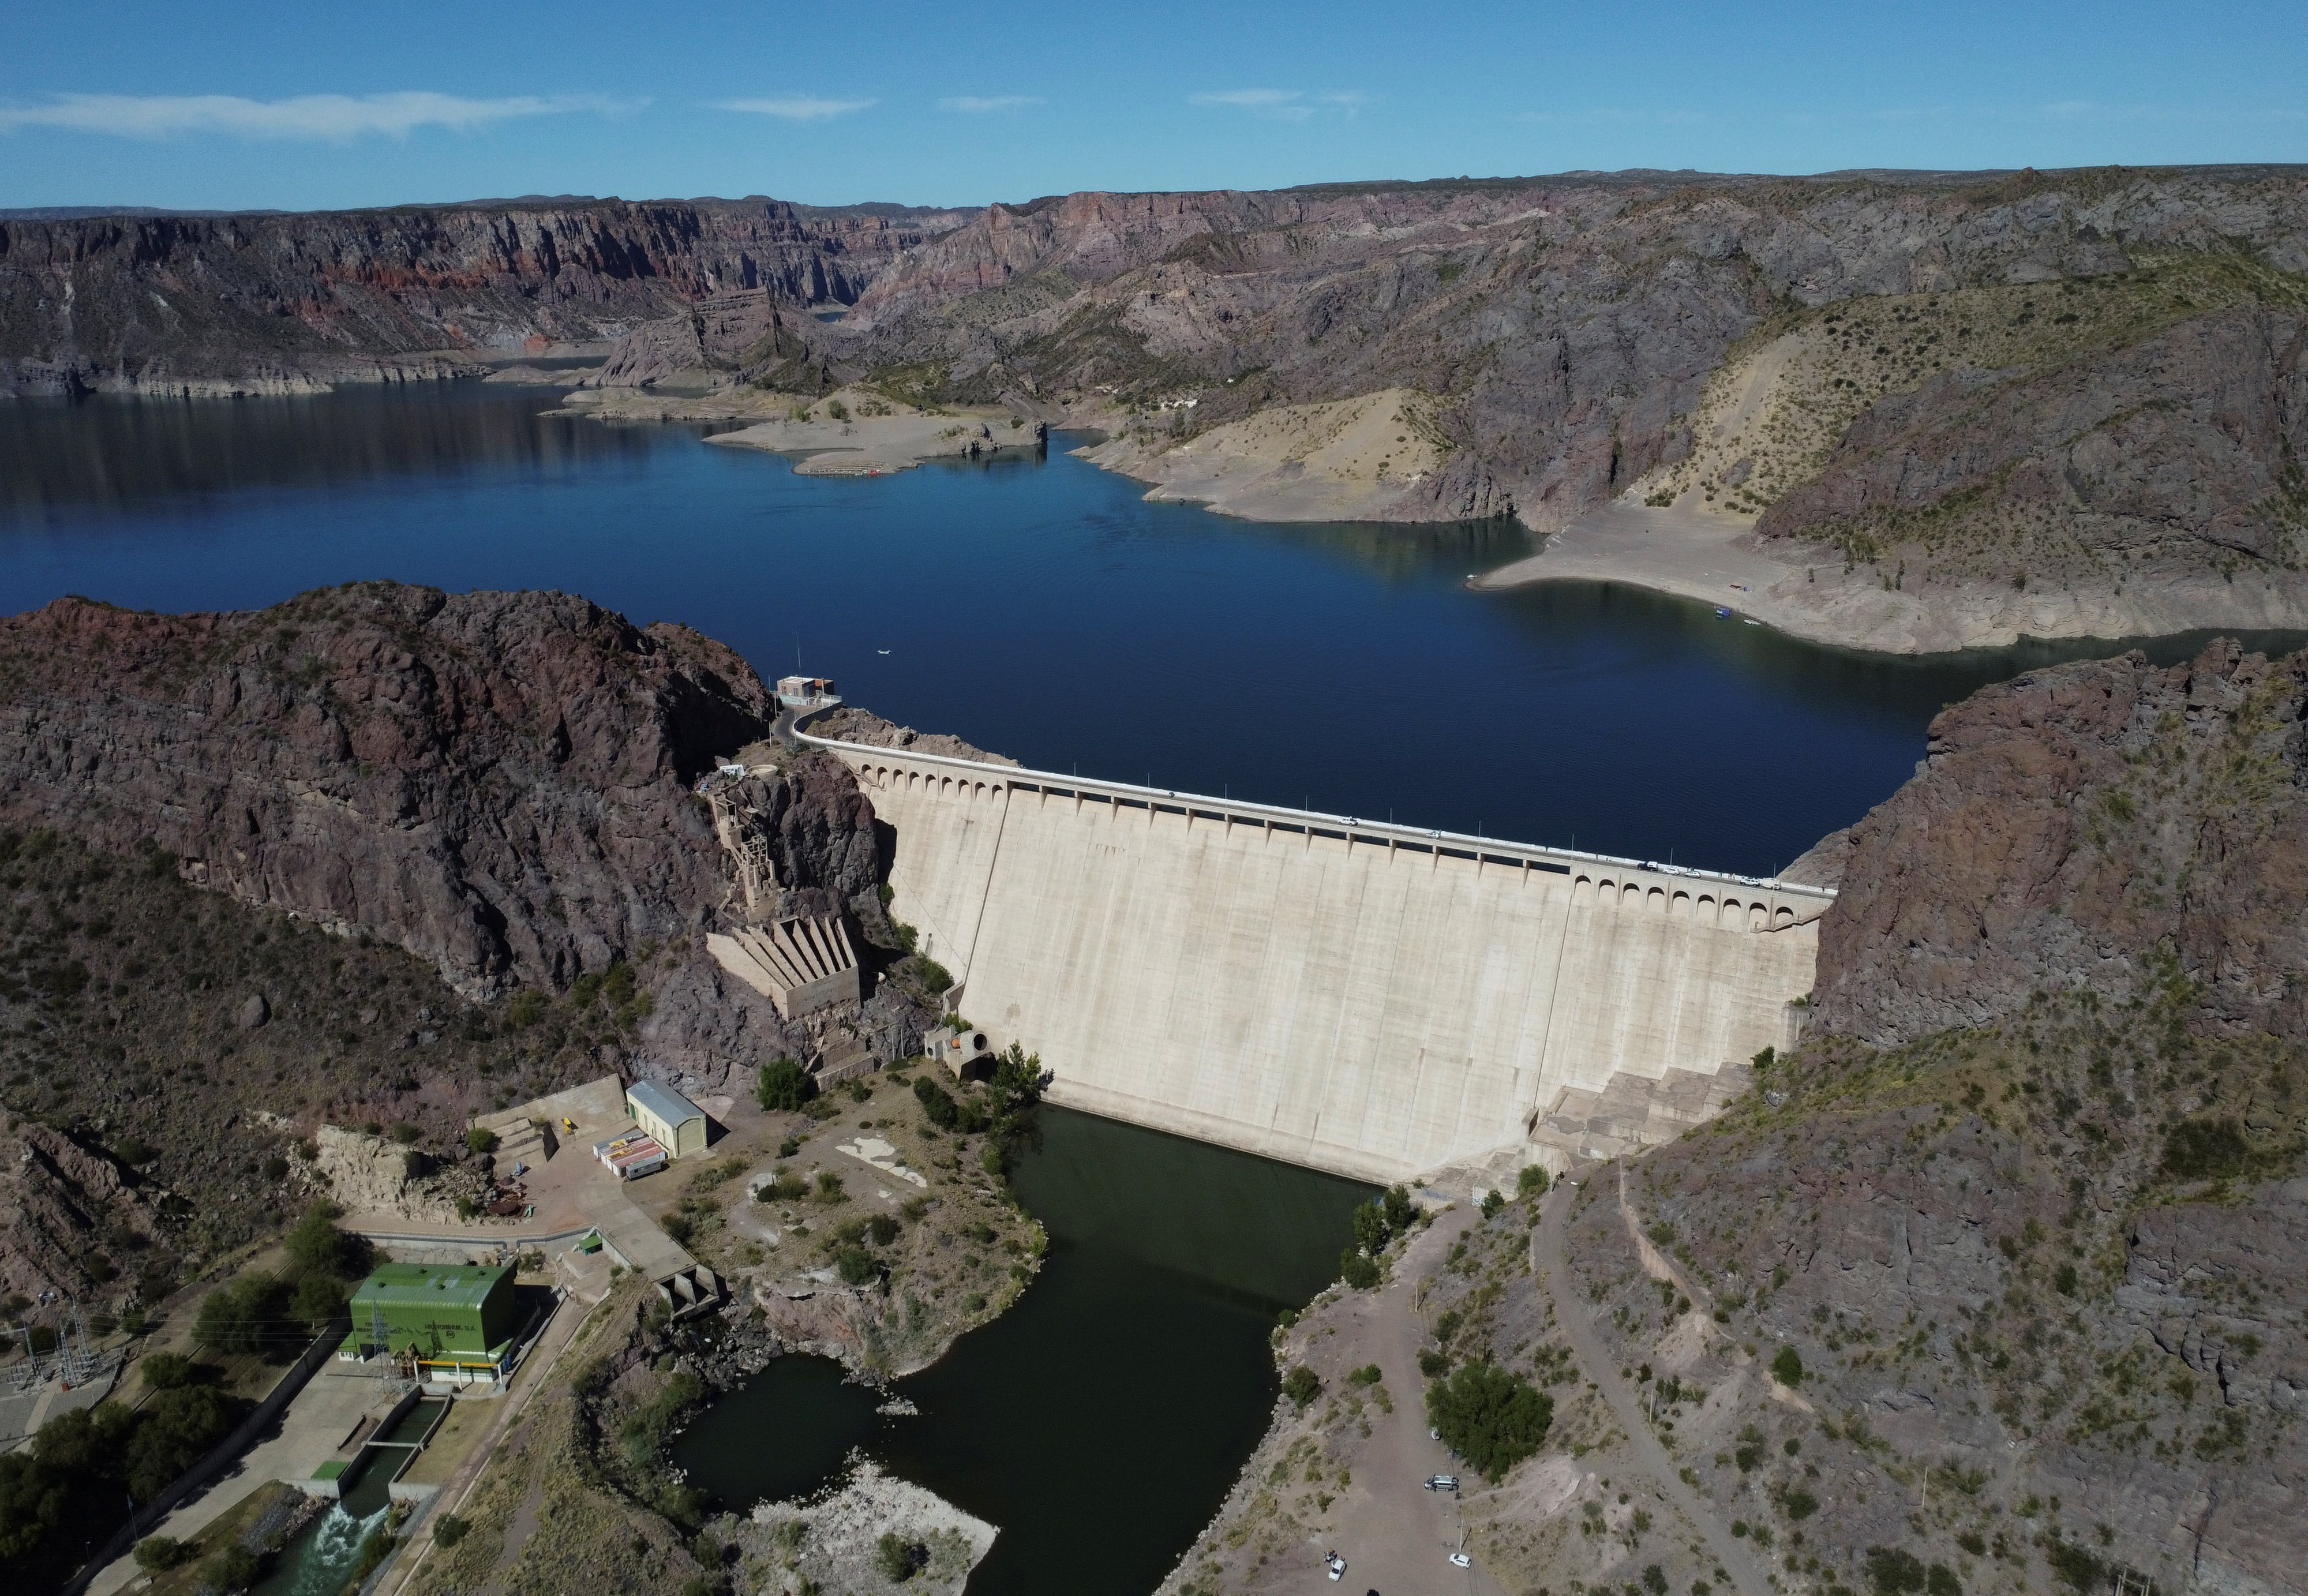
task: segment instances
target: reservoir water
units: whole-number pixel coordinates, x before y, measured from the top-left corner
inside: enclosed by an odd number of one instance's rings
[[[637,620],[679,619],[737,647],[767,675],[801,662],[877,712],[1050,768],[1749,873],[1769,872],[1884,798],[1913,769],[1931,713],[1982,684],[2097,643],[1902,660],[1817,648],[1714,616],[1707,606],[1596,585],[1475,594],[1464,576],[1528,552],[1526,537],[1503,522],[1437,529],[1259,525],[1141,499],[1141,487],[1064,454],[863,479],[800,477],[779,456],[701,444],[699,426],[623,426],[541,414],[560,402],[550,392],[462,384],[235,401],[0,401],[0,614],[75,592],[132,607],[172,609],[262,606],[314,586],[377,576],[467,589],[547,586],[584,594]]]
[[[1988,681],[2107,646],[2090,643],[1905,660],[1821,649],[1713,616],[1708,607],[1598,585],[1475,594],[1464,577],[1529,551],[1512,527],[1261,526],[1141,500],[1140,486],[1064,454],[866,479],[801,478],[779,457],[704,444],[695,425],[620,426],[550,416],[557,393],[472,385],[222,403],[0,401],[0,614],[75,592],[135,608],[261,607],[314,586],[382,576],[453,589],[559,587],[648,621],[681,620],[737,647],[767,676],[800,662],[877,712],[1055,769],[1750,873],[1768,873],[1889,795],[1914,767],[1931,714]],[[1266,1342],[1277,1309],[1303,1301],[1331,1276],[1358,1188],[1324,1177],[1056,1110],[1017,1185],[1054,1237],[1044,1274],[1013,1311],[901,1387],[922,1416],[886,1419],[822,1363],[789,1359],[713,1409],[680,1442],[692,1477],[734,1505],[812,1488],[857,1446],[1002,1527],[974,1592],[1145,1591],[1214,1511],[1264,1424],[1275,1387]],[[306,1596],[349,1562],[366,1523],[340,1511],[275,1587]],[[2151,651],[2179,659],[2201,641],[2180,638]]]

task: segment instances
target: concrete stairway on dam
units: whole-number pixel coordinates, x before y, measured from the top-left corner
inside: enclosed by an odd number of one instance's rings
[[[1735,1062],[1787,1041],[1790,1005],[1812,990],[1825,890],[805,737],[843,760],[894,836],[893,908],[968,992],[967,1012],[999,1048],[1018,1042],[1054,1071],[1051,1101],[1291,1161],[1386,1182],[1500,1158],[1541,1159],[1554,1135],[1634,1145],[1705,1117],[1743,1083]]]
[[[771,1000],[782,1017],[790,1020],[832,1004],[860,1001],[861,979],[856,949],[839,917],[788,919],[765,927],[740,927],[732,934],[709,933],[708,949],[724,970]]]
[[[1675,1139],[1692,1127],[1710,1119],[1753,1083],[1751,1066],[1732,1062],[1711,1074],[1672,1067],[1658,1079],[1615,1071],[1599,1091],[1567,1086],[1559,1089],[1554,1102],[1533,1115],[1529,1136],[1533,1144],[1554,1148],[1577,1160],[1607,1159]]]

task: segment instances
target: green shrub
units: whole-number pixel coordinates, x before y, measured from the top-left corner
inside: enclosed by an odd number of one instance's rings
[[[1773,1377],[1782,1385],[1792,1388],[1801,1385],[1804,1376],[1804,1369],[1798,1353],[1791,1347],[1782,1346],[1774,1357],[1770,1367]]]
[[[900,1231],[900,1225],[895,1218],[887,1214],[877,1214],[873,1217],[868,1227],[872,1242],[878,1247],[886,1247],[896,1240]]]
[[[1293,1368],[1284,1381],[1282,1386],[1283,1394],[1290,1400],[1296,1410],[1303,1411],[1320,1393],[1322,1387],[1320,1377],[1307,1366],[1301,1364]]]
[[[954,1098],[935,1082],[926,1075],[914,1080],[912,1091],[931,1124],[943,1130],[952,1131],[960,1122],[960,1111]]]
[[[1465,1365],[1448,1379],[1433,1382],[1426,1393],[1429,1417],[1442,1439],[1488,1480],[1495,1484],[1513,1466],[1539,1449],[1552,1423],[1553,1401],[1523,1379],[1486,1361]]]
[[[841,1175],[831,1170],[820,1170],[815,1178],[816,1200],[831,1206],[848,1200]]]
[[[1438,1378],[1447,1373],[1452,1363],[1449,1354],[1437,1349],[1426,1349],[1418,1353],[1418,1364],[1422,1376],[1430,1379]]]
[[[2210,1120],[2195,1119],[2183,1122],[2169,1133],[2161,1165],[2166,1173],[2183,1179],[2228,1179],[2247,1173],[2252,1165],[2252,1152],[2236,1123],[2230,1119]]]
[[[685,1247],[693,1238],[694,1226],[689,1215],[676,1212],[665,1214],[659,1221],[660,1229],[677,1244]]]
[[[1524,1167],[1518,1175],[1518,1196],[1525,1198],[1542,1196],[1548,1191],[1550,1183],[1547,1172],[1542,1165],[1531,1164]]]
[[[925,990],[934,996],[944,993],[953,986],[952,976],[942,964],[926,955],[917,953],[912,956],[911,962],[917,979]]]
[[[1794,1488],[1787,1491],[1781,1498],[1781,1505],[1790,1520],[1800,1522],[1809,1517],[1817,1510],[1818,1501],[1813,1494],[1800,1488]]]
[[[223,1547],[207,1560],[202,1570],[205,1579],[217,1592],[228,1593],[245,1590],[256,1583],[263,1572],[262,1563],[256,1554],[235,1543]]]
[[[1383,1375],[1379,1366],[1374,1363],[1351,1371],[1348,1377],[1350,1384],[1360,1385],[1374,1385],[1382,1380]]]
[[[402,1121],[392,1126],[389,1134],[392,1140],[405,1146],[412,1144],[418,1140],[421,1133],[418,1126],[412,1123]]]
[[[466,1139],[469,1149],[474,1155],[484,1155],[495,1152],[500,1143],[497,1134],[488,1128],[478,1125],[469,1128]]]
[[[134,1560],[147,1574],[156,1574],[176,1567],[187,1559],[191,1548],[169,1536],[155,1534],[138,1543],[134,1550]]]
[[[876,1542],[875,1559],[877,1568],[884,1577],[893,1583],[903,1583],[911,1577],[917,1566],[915,1547],[893,1532],[883,1532]],[[831,408],[839,412],[840,408],[837,401]]]
[[[837,1255],[835,1262],[840,1278],[848,1285],[861,1286],[874,1280],[879,1272],[874,1257],[861,1247],[848,1247],[841,1249]]]
[[[1479,1205],[1479,1211],[1486,1220],[1492,1218],[1504,1207],[1507,1200],[1500,1191],[1494,1188],[1486,1191]]]
[[[778,1201],[788,1202],[797,1201],[807,1196],[809,1185],[797,1172],[779,1168],[770,1179],[756,1190],[756,1200],[765,1202]]]
[[[812,1084],[806,1073],[797,1062],[789,1057],[780,1057],[762,1066],[757,1081],[757,1100],[764,1111],[795,1111],[800,1109],[810,1097]]]
[[[1925,1567],[1919,1559],[1903,1549],[1878,1546],[1868,1549],[1864,1557],[1868,1575],[1876,1596],[1908,1596],[1925,1591],[1928,1578]]]
[[[444,1549],[454,1547],[464,1538],[470,1527],[469,1522],[451,1514],[444,1514],[433,1525],[433,1540]]]
[[[1340,1257],[1340,1276],[1348,1287],[1355,1290],[1367,1290],[1377,1288],[1382,1278],[1378,1265],[1356,1247],[1349,1247],[1342,1251]]]
[[[1652,1596],[1666,1596],[1668,1582],[1661,1566],[1654,1564],[1646,1566],[1642,1572],[1641,1580],[1642,1588]]]
[[[1927,1596],[1962,1596],[1962,1586],[1955,1572],[1944,1565],[1934,1563],[1927,1570]]]

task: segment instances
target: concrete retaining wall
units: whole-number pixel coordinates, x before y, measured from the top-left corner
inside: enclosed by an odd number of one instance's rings
[[[1657,1079],[1672,1066],[1706,1073],[1789,1040],[1787,1004],[1812,988],[1822,891],[887,750],[822,743],[849,764],[896,837],[893,910],[962,985],[961,1009],[1001,1045],[1018,1040],[1055,1072],[1052,1100],[1279,1158],[1376,1179],[1398,1179],[1526,1140],[1532,1119],[1567,1087],[1599,1091],[1615,1072]]]

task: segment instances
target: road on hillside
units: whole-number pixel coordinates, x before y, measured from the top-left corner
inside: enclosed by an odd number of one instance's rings
[[[1626,1432],[1635,1462],[1651,1475],[1659,1492],[1700,1532],[1719,1567],[1728,1572],[1741,1596],[1775,1596],[1765,1574],[1754,1565],[1745,1543],[1734,1538],[1706,1500],[1682,1479],[1676,1466],[1644,1418],[1638,1396],[1620,1376],[1617,1362],[1607,1356],[1584,1304],[1578,1299],[1565,1260],[1563,1240],[1576,1186],[1565,1178],[1546,1198],[1542,1220],[1532,1234],[1532,1266],[1545,1275],[1558,1321],[1584,1374],[1605,1398],[1621,1428]]]

